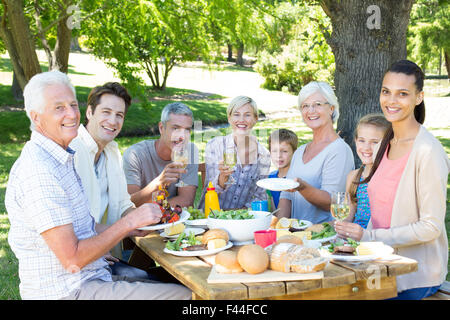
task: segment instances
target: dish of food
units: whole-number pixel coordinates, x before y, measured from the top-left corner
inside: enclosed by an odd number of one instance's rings
[[[225,247],[218,248],[209,250],[204,250],[186,251],[188,250],[180,251],[176,251],[165,248],[164,248],[163,252],[171,254],[177,256],[185,256],[183,257],[190,256],[203,256],[215,254],[230,248],[234,245],[233,244],[230,240]]]
[[[337,261],[356,262],[361,262],[374,260],[391,254],[395,251],[393,248],[380,242],[359,242],[350,238],[346,239],[337,239],[330,244],[321,248],[321,255]]]
[[[181,223],[185,222],[189,217],[190,216],[189,212],[183,210],[179,216],[179,218],[177,221],[169,223],[161,223],[153,225],[137,228],[139,230],[158,230],[175,225]]]
[[[195,234],[193,235],[199,235],[204,233],[205,231],[205,229],[201,228],[194,228],[188,227],[184,229],[185,234],[190,234],[191,232]],[[180,234],[170,235],[166,234],[166,232],[164,231],[160,233],[160,236],[171,239],[177,239],[179,235]]]
[[[265,179],[261,179],[256,182],[257,186],[261,187],[261,188],[273,191],[281,191],[293,189],[298,187],[299,183],[291,179],[281,178],[267,178]]]

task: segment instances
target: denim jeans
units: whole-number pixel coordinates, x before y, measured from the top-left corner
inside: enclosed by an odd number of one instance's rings
[[[436,293],[440,287],[440,285],[438,286],[430,287],[416,288],[405,290],[401,292],[399,292],[397,297],[392,298],[387,300],[421,300]]]

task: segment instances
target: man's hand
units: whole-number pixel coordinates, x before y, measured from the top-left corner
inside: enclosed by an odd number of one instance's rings
[[[119,262],[119,259],[118,259],[110,254],[111,253],[109,253],[104,256],[104,257],[110,266],[114,265],[115,262]]]
[[[186,173],[186,169],[179,168],[183,165],[181,163],[173,162],[169,164],[168,164],[161,173],[158,177],[158,185],[163,185],[161,186],[166,187],[175,182],[177,182],[181,175],[182,174]]]
[[[153,203],[145,203],[140,206],[125,216],[124,219],[128,219],[132,225],[134,229],[147,226],[156,224],[160,222],[162,215],[161,209],[157,204]]]

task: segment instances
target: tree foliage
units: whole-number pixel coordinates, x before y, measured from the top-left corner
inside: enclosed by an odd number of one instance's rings
[[[287,41],[286,45],[270,46],[258,54],[258,61],[255,68],[265,79],[263,87],[274,90],[281,90],[298,93],[302,86],[313,80],[322,81],[333,82],[334,64],[334,57],[323,35],[322,28],[329,25],[329,20],[325,15],[320,7],[316,6],[305,7],[297,4],[281,3],[277,8],[275,12],[281,17],[287,17],[287,21],[294,22],[289,29],[278,19],[273,19],[271,26],[267,29],[278,35],[281,39],[276,43],[283,43],[283,41]]]
[[[106,8],[90,19],[88,23],[84,23],[83,32],[88,35],[87,46],[92,49],[93,54],[105,60],[108,65],[114,68],[121,79],[129,84],[130,88],[136,89],[144,83],[141,73],[144,69],[154,88],[162,90],[165,88],[168,75],[175,64],[182,61],[191,61],[201,57],[207,60],[210,55],[210,36],[206,31],[204,10],[207,6],[207,2],[190,0],[155,0],[151,1],[135,0],[127,1],[113,0],[109,2]]]
[[[412,8],[411,17],[411,22],[408,31],[408,41],[407,45],[409,58],[417,62],[423,70],[436,71],[440,66],[442,53],[445,57],[450,58],[450,38],[449,34],[450,26],[450,0],[418,0]],[[446,60],[447,73],[449,74],[450,66],[448,65],[450,61]]]

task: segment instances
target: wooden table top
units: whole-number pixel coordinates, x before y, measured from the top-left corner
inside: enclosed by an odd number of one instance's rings
[[[323,271],[325,277],[321,279],[294,281],[287,281],[248,283],[211,284],[207,282],[214,260],[214,256],[195,257],[180,257],[163,252],[165,245],[164,239],[156,231],[145,237],[136,237],[132,239],[138,247],[183,284],[192,290],[194,299],[222,300],[229,299],[241,300],[248,299],[386,299],[397,295],[395,276],[417,271],[418,267],[417,261],[401,256],[395,256],[396,260],[386,261],[379,260],[355,265],[344,262],[331,261]],[[237,250],[240,248],[235,246],[229,250]]]

